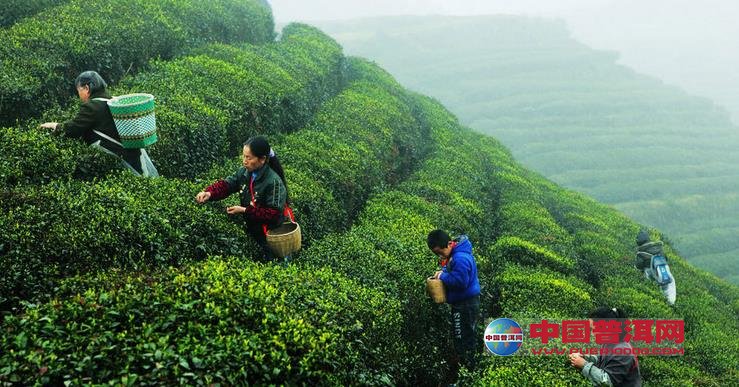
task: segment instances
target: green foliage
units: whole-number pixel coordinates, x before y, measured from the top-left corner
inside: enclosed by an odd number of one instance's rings
[[[144,0],[96,1],[71,0],[66,4],[51,8],[1,31],[0,38],[4,43],[0,49],[0,93],[3,97],[0,101],[0,124],[9,125],[20,119],[37,115],[45,108],[54,103],[63,104],[68,100],[75,77],[84,70],[95,70],[108,80],[115,82],[129,72],[143,67],[152,58],[170,58],[197,44],[212,41],[236,42],[247,41],[258,43],[270,41],[274,35],[271,11],[255,0],[240,1],[224,0],[199,3],[183,0],[170,0],[153,2]]]
[[[645,278],[643,273],[634,269],[633,274],[627,278],[611,277],[604,280],[602,286],[602,291],[599,295],[598,305],[612,305],[612,307],[617,307],[625,311],[629,317],[645,319],[660,319],[677,318],[679,317],[666,303],[657,285],[652,281]]]
[[[677,286],[689,287],[690,291],[678,293],[680,298],[675,303],[685,321],[686,338],[685,342],[687,359],[698,367],[707,371],[711,374],[727,377],[731,375],[736,375],[736,365],[739,360],[739,343],[734,336],[739,328],[739,319],[735,308],[719,300],[705,289],[705,284],[697,283],[701,278],[679,277],[675,276]]]
[[[344,45],[347,51],[377,61],[404,85],[438,98],[466,124],[479,131],[494,136],[511,149],[521,163],[542,173],[555,182],[587,194],[603,202],[611,204],[637,222],[657,227],[671,235],[676,247],[696,265],[739,284],[739,266],[733,263],[739,249],[739,199],[739,152],[739,133],[726,111],[707,99],[692,96],[657,79],[641,75],[618,63],[618,53],[592,50],[576,40],[563,23],[525,17],[495,16],[460,17],[421,17],[380,18],[348,22],[322,22],[321,26]],[[537,194],[535,189],[523,195]]]
[[[568,255],[571,244],[571,236],[553,219],[548,211],[538,203],[532,202],[515,201],[508,203],[501,203],[499,210],[499,222],[496,226],[500,231],[502,236],[517,236],[538,244],[550,246],[556,253]]]
[[[297,25],[289,25],[291,39],[258,47],[247,45],[241,48],[217,44],[208,45],[193,51],[193,55],[169,62],[155,61],[150,66],[150,70],[126,79],[111,91],[116,95],[144,91],[152,93],[157,97],[157,120],[159,141],[150,148],[149,152],[161,175],[176,177],[191,177],[208,170],[211,164],[229,155],[240,154],[241,143],[256,133],[274,133],[292,130],[306,124],[320,105],[328,98],[336,94],[340,85],[342,56],[341,49],[331,39],[314,29]],[[100,176],[105,165],[97,167],[89,155],[74,163],[60,164],[56,157],[73,158],[70,154],[61,155],[61,146],[38,132],[32,136],[40,142],[33,146],[26,140],[16,140],[9,153],[4,152],[0,157],[1,166],[10,165],[14,170],[3,174],[6,183],[23,182],[38,182],[40,178],[31,167],[37,161],[50,166],[49,175],[77,176],[76,169],[95,169],[85,175]],[[39,155],[48,154],[47,160],[23,160],[30,168],[13,168],[16,161],[13,153],[28,152]],[[73,116],[76,106],[66,111],[46,112],[50,120]],[[324,85],[321,90],[311,90],[311,83]],[[95,153],[90,150],[85,152],[76,147],[75,151],[84,155]],[[279,66],[288,61],[290,65],[286,70]],[[40,132],[32,122],[30,131]],[[279,60],[275,62],[266,58],[278,56]]]
[[[410,109],[400,100],[387,93],[383,88],[363,82],[355,82],[336,97],[324,104],[311,123],[304,129],[280,139],[275,147],[282,163],[297,171],[301,171],[330,190],[348,217],[345,221],[355,218],[363,203],[374,188],[398,180],[407,175],[422,154],[420,153],[426,143],[424,130],[415,119]],[[297,207],[311,212],[322,211],[320,203],[305,201],[297,196],[293,196]],[[399,153],[396,149],[416,147],[420,152],[408,153]]]
[[[545,318],[552,319],[583,315],[593,308],[593,301],[590,295],[594,289],[576,277],[563,275],[546,269],[526,268],[515,265],[508,265],[498,277],[498,285],[500,289],[500,300],[503,316],[516,314],[533,318]]]
[[[532,386],[591,386],[581,375],[577,370],[571,367],[565,356],[524,356],[502,357],[491,355],[485,357],[478,367],[480,371],[473,374],[465,375],[460,384],[480,386],[517,386],[521,385]]]
[[[39,128],[40,120],[29,120],[21,126],[12,128],[0,128],[0,189],[9,190],[16,186],[28,184],[42,184],[55,179],[66,179],[73,178],[83,180],[90,180],[106,176],[123,168],[119,159],[93,149],[76,139],[72,140],[61,137],[57,137],[47,130]],[[50,122],[59,117],[70,118],[75,114],[70,110],[66,111],[57,108],[48,110],[45,114]]]
[[[266,266],[246,262],[238,258],[217,258],[177,270],[171,269],[155,274],[109,272],[91,279],[77,278],[64,283],[59,293],[71,295],[27,310],[24,315],[5,317],[0,344],[4,350],[0,355],[0,382],[59,384],[65,383],[156,384],[210,385],[215,384],[270,384],[393,385],[392,375],[399,373],[398,365],[387,361],[386,355],[398,356],[406,350],[400,345],[399,325],[401,304],[327,269]]]
[[[555,252],[564,256],[570,256],[572,248],[572,236],[557,221],[547,207],[541,189],[536,188],[540,177],[536,174],[527,172],[513,163],[505,166],[505,168],[495,173],[493,183],[497,192],[499,203],[497,210],[499,222],[495,225],[497,233],[501,236],[515,236],[543,246],[549,246]]]
[[[442,362],[451,349],[445,339],[448,335],[448,310],[430,302],[423,289],[423,279],[434,271],[434,259],[425,243],[428,232],[435,228],[447,226],[456,233],[462,228],[469,232],[475,243],[483,243],[490,237],[486,228],[491,220],[484,215],[493,208],[494,202],[490,198],[492,190],[486,183],[492,172],[483,167],[488,158],[469,152],[459,152],[468,149],[478,138],[459,126],[437,102],[415,96],[413,102],[423,121],[430,125],[429,130],[433,139],[430,155],[412,175],[395,190],[376,194],[368,201],[357,222],[348,232],[330,235],[314,244],[301,254],[301,262],[313,265],[325,265],[333,268],[393,299],[400,299],[404,305],[403,318],[403,343],[411,349],[404,359],[398,360],[406,370],[403,376],[405,383],[429,384],[439,380],[445,366]],[[478,267],[486,260],[478,256]],[[494,154],[493,150],[486,150],[483,155]]]
[[[0,27],[3,27],[11,25],[23,18],[31,16],[45,9],[68,2],[70,0],[6,0],[0,3]]]
[[[639,359],[641,373],[644,380],[659,381],[656,383],[645,383],[645,385],[667,385],[700,386],[715,386],[726,385],[719,382],[714,375],[709,374],[703,370],[685,364],[680,358],[675,357],[661,358],[663,357],[642,356]]]
[[[211,254],[248,254],[254,247],[238,222],[226,220],[225,208],[197,205],[192,198],[197,188],[191,183],[175,180],[138,178],[129,173],[122,173],[105,180],[94,182],[55,180],[45,185],[19,188],[4,193],[0,223],[4,225],[0,243],[5,248],[0,258],[0,270],[5,273],[0,282],[1,305],[3,310],[21,301],[52,294],[60,278],[112,268],[140,269],[181,263]]]
[[[561,256],[543,247],[517,237],[504,237],[497,240],[490,250],[488,254],[495,264],[502,266],[508,262],[516,263],[520,265],[536,266],[540,266],[564,273],[572,273],[575,265],[573,260]]]
[[[470,235],[478,265],[484,317],[581,318],[596,304],[624,307],[632,317],[684,318],[686,326],[686,356],[674,359],[651,358],[641,364],[646,384],[729,385],[736,379],[739,290],[687,264],[664,239],[679,293],[675,308],[668,307],[656,286],[632,268],[634,235],[640,226],[614,210],[550,182],[520,166],[499,141],[466,130],[439,102],[404,90],[388,73],[369,61],[343,57],[337,43],[312,27],[296,24],[286,27],[278,43],[237,47],[214,44],[190,50],[190,56],[169,62],[153,61],[151,71],[126,79],[115,92],[151,90],[159,97],[158,121],[167,127],[156,151],[172,176],[202,176],[192,182],[174,178],[138,179],[112,168],[78,173],[90,151],[80,144],[50,138],[33,129],[35,123],[1,132],[0,181],[3,185],[0,243],[0,301],[4,315],[0,340],[0,384],[117,384],[434,385],[441,379],[451,354],[447,305],[434,305],[424,292],[423,280],[437,268],[424,240],[434,227]],[[229,219],[223,207],[237,203],[235,195],[221,202],[196,205],[192,196],[204,186],[235,171],[238,161],[220,162],[253,133],[266,133],[285,168],[294,208],[304,229],[304,249],[287,268],[248,262],[258,250],[237,219]],[[487,385],[586,385],[585,380],[560,357],[483,357],[476,372],[465,372],[461,383]],[[47,114],[69,115],[71,111],[50,110]],[[529,49],[531,59],[544,54]],[[470,72],[482,69],[470,62]]]
[[[158,96],[157,118],[163,136],[152,148],[152,157],[160,167],[160,173],[167,176],[193,177],[207,170],[211,163],[221,160],[224,156],[238,154],[244,141],[255,134],[265,134],[294,131],[308,123],[322,103],[339,92],[343,56],[340,48],[332,39],[313,28],[298,24],[292,24],[285,27],[287,34],[280,42],[259,46],[246,45],[241,47],[214,44],[192,50],[191,56],[171,62],[158,62],[152,66],[152,70],[124,81],[116,94],[145,90]],[[192,116],[192,112],[202,112],[202,117]]]
[[[322,181],[316,179],[309,172],[285,165],[284,171],[289,181],[288,185],[291,203],[297,221],[303,225],[301,232],[304,244],[308,245],[313,241],[318,239],[329,233],[345,227],[349,220],[346,208],[337,200],[333,191]]]

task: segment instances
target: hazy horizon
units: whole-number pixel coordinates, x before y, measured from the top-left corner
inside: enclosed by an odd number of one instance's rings
[[[526,0],[513,3],[496,0],[462,0],[456,1],[434,0],[420,0],[400,1],[378,0],[370,4],[355,0],[271,0],[276,23],[295,21],[345,20],[368,17],[410,15],[486,15],[503,14],[563,19],[575,39],[593,48],[617,51],[620,55],[619,62],[640,72],[660,79],[669,84],[678,86],[692,94],[709,98],[729,111],[735,123],[739,122],[739,52],[734,48],[739,46],[739,27],[733,21],[739,14],[739,4],[716,0],[708,0],[699,4],[685,0],[651,0],[647,1],[625,0],[560,0],[549,2]]]

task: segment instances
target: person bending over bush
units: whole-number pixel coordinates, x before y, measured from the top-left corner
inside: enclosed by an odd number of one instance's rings
[[[51,129],[53,134],[61,135],[72,138],[79,138],[91,146],[104,152],[120,158],[125,168],[140,176],[151,177],[158,177],[158,172],[144,148],[134,149],[124,148],[107,103],[111,97],[107,90],[107,84],[96,71],[84,71],[76,78],[75,85],[78,95],[82,103],[79,111],[74,119],[63,123],[47,122],[40,125],[43,129]]]

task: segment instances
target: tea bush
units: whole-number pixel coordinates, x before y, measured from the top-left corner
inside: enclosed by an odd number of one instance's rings
[[[331,95],[338,94],[343,60],[341,49],[332,40],[315,29],[300,25],[288,25],[293,40],[263,45],[274,55],[281,53],[291,64],[288,72],[257,53],[258,47],[246,45],[241,48],[215,44],[192,51],[197,54],[169,62],[154,61],[148,71],[126,79],[111,90],[114,95],[145,91],[155,94],[157,108],[158,142],[149,148],[149,152],[161,175],[175,177],[192,177],[209,169],[212,163],[234,154],[240,154],[240,145],[254,133],[288,131],[307,123],[306,119]],[[110,165],[96,165],[96,152],[71,144],[79,142],[46,138],[35,120],[21,127],[4,132],[2,147],[9,149],[0,155],[0,172],[4,183],[12,185],[16,183],[48,181],[44,175],[81,178],[100,177]],[[64,110],[53,109],[45,114],[50,122],[74,117],[77,107]],[[47,154],[46,160],[19,159],[13,154]],[[309,82],[325,84],[324,90],[311,95],[307,90]],[[47,166],[43,175],[32,168],[37,160]],[[309,49],[295,51],[298,44],[306,44]],[[13,167],[18,162],[28,166],[24,168]],[[301,111],[293,109],[296,104],[302,105]],[[321,69],[311,72],[319,63]],[[14,170],[4,172],[6,167]],[[28,141],[29,136],[37,141]],[[294,73],[300,80],[293,78]]]
[[[239,47],[214,44],[191,50],[191,56],[170,62],[158,62],[151,66],[153,70],[125,80],[115,92],[119,94],[145,90],[156,95],[159,103],[157,113],[161,140],[152,147],[151,155],[160,167],[160,172],[167,176],[193,177],[207,170],[211,164],[226,157],[239,154],[244,141],[255,134],[268,134],[293,131],[307,124],[322,104],[339,92],[341,86],[343,55],[340,47],[329,37],[314,28],[299,24],[286,25],[281,42],[259,46],[247,45]],[[210,115],[217,114],[224,118],[217,124],[189,116],[191,111],[202,111],[201,105],[209,110]],[[182,120],[167,120],[169,115],[182,116]],[[323,85],[319,90],[313,85]]]
[[[491,259],[497,264],[501,266],[507,262],[516,263],[520,265],[548,267],[553,270],[568,274],[573,272],[574,264],[573,260],[562,257],[555,253],[545,248],[516,237],[503,237],[498,239],[488,253]]]
[[[68,2],[70,0],[6,0],[0,3],[0,27],[3,27],[11,25],[23,18],[31,16],[45,9]]]
[[[62,284],[59,294],[69,294],[42,305],[29,307],[24,315],[5,317],[0,344],[4,350],[0,355],[0,382],[55,384],[72,383],[161,385],[166,384],[208,385],[219,384],[269,384],[390,385],[401,370],[391,359],[400,358],[404,352],[399,329],[401,304],[326,268],[300,269],[250,263],[238,258],[216,258],[198,264],[152,273],[133,273],[109,272],[90,279],[81,278]]]
[[[587,387],[593,385],[584,379],[578,371],[571,367],[565,356],[515,356],[505,357],[490,355],[483,358],[478,367],[482,371],[464,375],[459,384],[479,386],[519,386],[523,385],[536,386],[580,386]]]
[[[197,189],[193,183],[178,180],[137,178],[126,171],[102,181],[90,182],[55,180],[46,185],[25,187],[5,192],[0,217],[3,230],[0,241],[4,251],[0,255],[0,269],[5,274],[0,281],[1,307],[5,310],[23,300],[31,300],[39,296],[51,295],[60,278],[116,267],[136,269],[177,264],[211,254],[246,254],[255,249],[237,221],[228,221],[223,208],[198,206],[192,198]]]
[[[73,172],[77,163],[75,151],[79,151],[82,146],[74,146],[66,147],[61,145],[68,145],[54,140],[43,132],[37,131],[25,131],[14,128],[1,128],[0,133],[0,151],[2,155],[0,159],[0,186],[7,187],[19,184],[40,183],[59,177],[59,171],[68,171],[69,175]]]
[[[426,122],[430,123],[430,135],[434,139],[428,159],[404,182],[394,190],[377,193],[368,201],[357,222],[348,232],[331,234],[316,242],[301,255],[301,263],[312,265],[326,265],[385,295],[389,299],[397,299],[404,305],[402,328],[404,344],[411,350],[401,362],[406,370],[401,383],[427,384],[436,382],[445,371],[445,357],[452,351],[448,339],[448,311],[445,306],[432,304],[423,290],[423,280],[434,271],[436,260],[426,247],[426,237],[429,231],[442,225],[466,225],[473,238],[488,240],[485,215],[492,203],[486,197],[491,188],[484,182],[491,172],[484,168],[474,169],[476,165],[485,165],[485,159],[476,154],[460,154],[457,150],[476,139],[470,132],[462,129],[437,102],[415,96],[414,104]],[[465,176],[457,180],[460,184],[448,184],[456,176]],[[456,199],[447,203],[442,199],[450,197]],[[445,191],[437,188],[446,182]],[[484,260],[478,253],[478,264]]]
[[[153,2],[144,0],[96,1],[71,0],[66,4],[51,8],[0,31],[2,65],[0,69],[0,124],[9,125],[20,119],[36,116],[49,105],[65,103],[74,90],[72,86],[75,77],[84,70],[95,70],[114,84],[127,73],[144,67],[151,58],[170,58],[193,46],[210,41],[236,42],[245,41],[260,43],[271,41],[274,36],[271,10],[254,0],[224,0],[196,3],[185,0],[169,0]]]
[[[620,278],[607,278],[603,281],[602,286],[601,293],[596,295],[601,300],[596,304],[603,305],[613,305],[613,307],[618,307],[625,310],[629,318],[657,319],[678,318],[677,314],[668,306],[658,287],[653,281],[647,280],[641,272],[639,272],[628,280],[629,286],[624,286],[624,281]]]
[[[594,290],[587,284],[573,276],[567,276],[545,269],[525,268],[515,265],[508,265],[497,278],[501,289],[500,302],[504,316],[516,313],[533,318],[547,318],[552,319],[586,315],[593,307],[593,301],[590,295]]]
[[[287,149],[282,154],[287,165],[299,170],[310,171],[313,178],[331,187],[335,197],[342,203],[351,219],[361,208],[371,188],[407,175],[409,171],[399,168],[398,160],[409,160],[407,166],[416,161],[420,154],[400,154],[393,151],[399,147],[411,147],[415,144],[421,145],[425,143],[423,129],[415,119],[407,106],[380,87],[364,82],[356,82],[333,100],[326,103],[306,130],[284,137],[283,146]],[[399,133],[411,133],[415,143],[403,143]]]
[[[720,383],[715,376],[700,372],[698,368],[688,364],[678,357],[667,357],[667,358],[648,356],[639,357],[640,369],[642,376],[645,381],[654,381],[654,383],[646,383],[643,385],[683,385],[706,386],[714,385],[717,386],[728,384]]]
[[[229,202],[198,206],[192,199],[206,182],[188,182],[175,179],[138,179],[126,173],[90,183],[61,179],[39,186],[20,186],[8,192],[10,199],[3,202],[3,223],[7,229],[0,242],[6,247],[0,261],[10,275],[1,283],[3,308],[50,293],[60,278],[102,269],[175,265],[210,254],[236,254],[250,257],[257,250],[240,225],[240,218],[229,221],[224,208]],[[354,219],[349,216],[351,205],[394,174],[403,175],[410,171],[392,171],[392,157],[401,157],[383,151],[394,146],[394,133],[400,131],[414,132],[416,145],[423,142],[422,129],[411,114],[411,110],[379,87],[358,82],[327,103],[307,128],[277,139],[275,147],[290,171],[300,171],[292,195],[298,216],[306,216],[304,225],[308,241],[324,233],[344,227]],[[232,173],[238,163],[233,163],[229,172],[224,165],[216,169],[219,178]],[[346,121],[336,122],[323,118],[334,115],[346,117]],[[363,111],[363,115],[350,115],[351,111]],[[316,158],[323,151],[328,157]],[[308,192],[313,186],[322,188]]]

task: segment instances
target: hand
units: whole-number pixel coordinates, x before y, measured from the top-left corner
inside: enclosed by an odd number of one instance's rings
[[[440,277],[442,273],[442,271],[436,271],[433,278],[438,279],[440,279]]]
[[[40,127],[45,129],[49,129],[53,132],[57,130],[58,124],[57,122],[47,122],[42,124],[41,123]]]
[[[569,355],[570,362],[573,367],[578,369],[582,369],[587,361],[582,357],[582,355],[578,353],[574,353]]]
[[[246,208],[241,206],[231,206],[233,207],[229,207],[226,209],[228,214],[232,215],[241,214],[246,212]]]
[[[195,198],[196,202],[200,204],[207,202],[210,198],[212,193],[205,191],[198,193]]]

